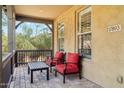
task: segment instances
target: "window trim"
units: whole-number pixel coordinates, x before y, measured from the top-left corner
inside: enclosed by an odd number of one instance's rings
[[[64,29],[65,30],[64,26],[64,22],[62,21],[61,21],[57,23],[57,49],[60,51],[64,51],[64,44],[63,46],[63,50],[60,49],[60,44],[59,39],[62,39],[62,37],[59,37],[59,30]],[[62,24],[61,25],[61,26],[58,25]],[[64,37],[63,36],[63,38],[64,38]]]
[[[79,16],[81,16],[90,12],[91,12],[91,6],[89,6],[83,9],[77,13],[77,22],[78,26],[77,24],[76,38],[77,43],[76,44],[76,50],[78,53],[79,43],[79,36],[87,34],[91,34],[92,35],[92,31],[91,30],[92,30],[92,26],[91,25],[91,29],[90,31],[85,32],[81,32],[81,24],[80,26],[81,21],[81,17]],[[86,58],[86,57],[83,59],[90,61],[92,58],[92,52],[91,53],[91,58]],[[91,37],[92,40],[92,36]],[[92,49],[90,50],[92,51]]]
[[[78,24],[79,24],[78,27],[78,33],[81,33],[81,24],[80,26],[81,21],[81,17],[79,17],[87,13],[91,12],[91,7],[89,7],[85,9],[81,11],[80,10],[78,17],[79,15]]]

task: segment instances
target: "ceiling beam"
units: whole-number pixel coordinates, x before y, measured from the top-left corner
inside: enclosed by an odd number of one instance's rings
[[[53,20],[40,18],[30,17],[31,16],[18,15],[16,13],[16,20],[18,21],[29,22],[42,23],[48,24],[52,24]]]

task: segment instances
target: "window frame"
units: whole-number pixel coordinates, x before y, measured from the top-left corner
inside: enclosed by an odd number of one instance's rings
[[[90,43],[92,40],[92,26],[90,26],[91,28],[91,30],[86,32],[81,32],[81,16],[85,15],[85,14],[89,13],[93,13],[91,11],[91,6],[89,6],[84,9],[78,12],[78,16],[77,14],[78,18],[77,23],[78,23],[76,35],[77,43],[77,50],[76,50],[80,55],[84,54],[81,52],[80,54],[79,49],[79,45],[80,47],[79,43],[79,39],[80,35],[81,37],[86,35],[91,34],[91,38]],[[90,57],[86,57],[90,55],[83,55],[83,58],[87,60],[87,59],[90,60],[92,59],[92,44],[91,47],[91,53]],[[82,40],[81,42],[83,42]],[[92,14],[90,14],[90,15],[91,15]],[[82,46],[82,45],[81,44],[81,46]]]
[[[60,32],[63,28],[63,36],[64,34],[64,30],[65,30],[64,26],[64,22],[62,21],[61,21],[57,23],[57,41],[58,45],[57,43],[58,47],[57,45],[59,51],[64,51],[64,35],[63,37],[59,37],[59,30]],[[63,39],[63,49],[59,49],[61,48],[60,44],[60,42],[61,44],[60,39]]]

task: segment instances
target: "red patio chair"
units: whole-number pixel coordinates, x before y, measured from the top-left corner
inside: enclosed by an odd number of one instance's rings
[[[57,72],[58,72],[63,75],[63,83],[65,83],[65,75],[79,73],[79,79],[81,79],[81,63],[80,65],[81,61],[81,56],[80,58],[79,54],[75,53],[68,53],[66,57],[65,63],[63,64],[57,64],[55,67],[55,76],[57,76]]]
[[[63,52],[58,51],[54,54],[56,55],[52,58],[53,57],[47,57],[46,63],[49,67],[50,65],[50,72],[52,72],[52,67],[59,63],[62,63],[62,59],[64,54],[63,53]]]

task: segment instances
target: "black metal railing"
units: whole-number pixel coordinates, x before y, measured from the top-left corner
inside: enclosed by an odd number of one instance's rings
[[[15,64],[17,68],[18,64],[27,64],[29,62],[44,61],[45,61],[47,56],[52,56],[52,50],[16,50],[15,57]]]

